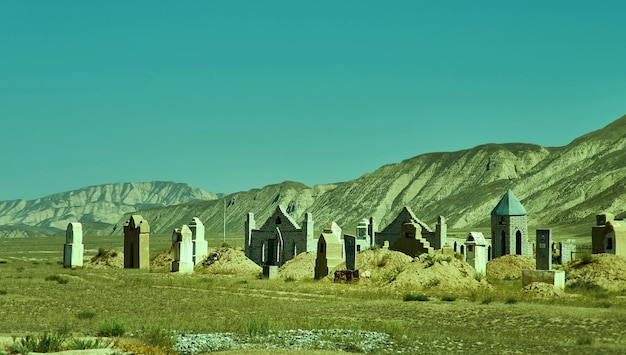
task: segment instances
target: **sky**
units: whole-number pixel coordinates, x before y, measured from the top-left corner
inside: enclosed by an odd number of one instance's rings
[[[426,153],[467,149],[481,144],[516,142],[562,147],[581,135],[601,128],[626,114],[626,1],[307,1],[164,1],[0,0],[0,200],[32,199],[94,185],[119,182],[168,181],[184,182],[212,192],[233,193],[291,180],[310,185],[348,181],[386,165]]]

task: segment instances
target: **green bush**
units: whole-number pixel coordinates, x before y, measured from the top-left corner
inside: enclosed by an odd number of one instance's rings
[[[60,284],[65,284],[69,282],[69,279],[66,278],[59,275],[48,275],[50,276],[46,276],[45,279],[47,281],[56,281]]]
[[[456,299],[456,297],[452,295],[445,295],[441,297],[441,300],[447,302],[454,302]]]
[[[76,317],[79,319],[91,319],[95,317],[95,312],[91,311],[80,311],[76,313]]]
[[[292,282],[296,281],[296,278],[295,277],[290,275],[291,276],[287,276],[285,279],[285,282]]]
[[[41,336],[34,336],[28,335],[24,338],[14,340],[14,343],[8,347],[9,352],[24,354],[27,354],[31,352],[37,352],[44,353],[61,351],[64,343],[66,339],[65,335],[57,333],[52,335],[45,333]]]
[[[100,349],[107,348],[111,346],[113,342],[97,338],[98,339],[84,339],[72,338],[68,343],[68,350],[73,350]]]
[[[590,345],[593,343],[593,339],[589,336],[585,336],[578,338],[576,341],[577,345]]]
[[[98,335],[107,337],[112,336],[122,336],[125,332],[125,325],[123,322],[113,321],[109,323],[100,323]]]
[[[481,304],[485,305],[491,303],[493,300],[493,298],[489,296],[484,298],[483,298],[481,302]]]
[[[423,294],[417,294],[407,293],[409,294],[405,294],[403,298],[404,301],[421,301],[419,302],[429,301],[429,297],[427,295]]]
[[[0,289],[0,295],[6,295],[7,293],[7,291],[3,289]]]
[[[172,333],[160,327],[150,327],[142,331],[141,339],[142,339],[145,345],[163,347],[168,349],[173,347],[176,342],[174,338]]]
[[[505,300],[505,304],[515,304],[519,301],[514,297],[507,297]]]

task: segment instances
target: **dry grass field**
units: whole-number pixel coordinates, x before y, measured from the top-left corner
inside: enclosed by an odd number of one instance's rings
[[[372,352],[501,354],[506,353],[548,354],[561,353],[626,353],[626,301],[623,292],[602,292],[591,289],[570,290],[558,297],[537,297],[521,292],[521,281],[496,281],[487,289],[452,293],[440,289],[423,292],[411,299],[412,289],[377,287],[365,284],[342,284],[306,279],[294,281],[290,279],[263,280],[253,275],[172,274],[166,268],[147,270],[101,269],[91,268],[65,269],[61,266],[64,238],[0,239],[0,336],[19,338],[47,334],[65,334],[69,337],[94,337],[109,335],[116,347],[110,353],[174,353],[166,350],[174,343],[170,335],[199,333],[232,332],[257,338],[282,330],[347,329],[389,333],[389,344]],[[123,250],[121,237],[96,239],[86,238],[86,261],[101,248]],[[156,236],[151,239],[152,256],[169,247],[169,236]],[[337,352],[325,350],[296,351],[271,350],[273,354],[329,354]],[[343,350],[365,352],[358,346],[360,338],[343,339],[346,344]],[[262,354],[270,350],[222,351],[226,354]],[[124,335],[111,337],[119,329]]]

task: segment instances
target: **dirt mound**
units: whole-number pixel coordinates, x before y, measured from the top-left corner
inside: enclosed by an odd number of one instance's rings
[[[122,252],[112,249],[108,249],[100,248],[95,256],[91,258],[89,262],[84,265],[87,268],[94,268],[98,269],[111,268],[124,268],[124,256]]]
[[[486,271],[487,277],[490,281],[499,280],[514,280],[521,279],[523,269],[524,270],[534,270],[536,267],[536,263],[535,259],[526,256],[518,255],[505,255],[503,256],[492,260],[487,263]]]
[[[173,247],[166,250],[152,258],[150,262],[150,268],[155,269],[166,268],[171,269],[171,265],[174,259]]]
[[[548,298],[561,296],[563,295],[563,291],[559,289],[554,288],[554,285],[548,284],[547,283],[533,282],[523,288],[523,292],[528,295],[535,296],[533,297]]]
[[[384,284],[388,283],[389,275],[402,269],[408,264],[412,262],[413,258],[401,252],[381,248],[372,250],[370,249],[359,252],[356,257],[356,265],[360,273],[362,283],[367,281],[373,283]],[[330,281],[334,279],[334,270],[345,270],[346,266],[345,262],[340,264],[334,269],[329,272]],[[367,273],[371,274],[369,278],[362,277]]]
[[[220,250],[209,251],[209,256],[206,261],[197,265],[195,271],[202,274],[243,275],[256,276],[262,272],[262,268],[244,255],[244,251],[237,249],[225,248]],[[214,257],[216,253],[220,253],[216,261]]]
[[[564,267],[567,277],[566,286],[575,289],[594,290],[613,291],[611,292],[626,290],[626,258],[611,254],[595,254],[579,259],[573,260]]]
[[[434,254],[423,254],[418,257],[414,258],[412,262],[394,270],[389,270],[385,277],[389,278],[388,286],[394,288],[404,288],[424,290],[425,289],[458,291],[461,290],[472,290],[491,287],[481,278],[469,264],[454,257]]]
[[[284,265],[279,268],[278,272],[279,278],[284,279],[289,278],[293,280],[314,279],[315,263],[317,257],[316,253],[305,252],[299,254],[294,258],[287,261]]]

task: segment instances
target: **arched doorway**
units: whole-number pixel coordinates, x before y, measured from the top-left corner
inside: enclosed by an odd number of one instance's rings
[[[515,255],[522,255],[522,235],[520,231],[518,230],[516,233]]]

